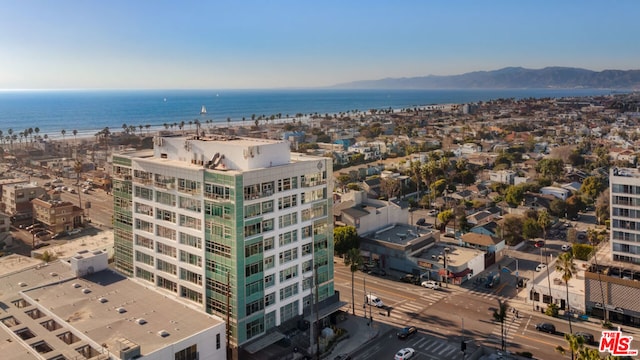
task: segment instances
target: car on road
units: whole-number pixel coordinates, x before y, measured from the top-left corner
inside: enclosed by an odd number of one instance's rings
[[[545,243],[543,240],[537,240],[534,244],[535,247],[538,248],[544,247]]]
[[[588,344],[593,344],[595,343],[595,339],[594,335],[589,333],[583,332],[577,332],[573,334],[577,337],[579,336],[583,338],[585,343]]]
[[[541,263],[541,264],[538,265],[535,270],[537,271],[535,272],[540,272],[545,270],[547,266],[546,265]]]
[[[432,280],[426,280],[428,281],[423,281],[421,284],[422,287],[430,289],[435,289],[433,290],[439,289],[440,286],[439,285],[436,281]]]
[[[67,232],[66,231],[62,231],[62,232],[57,233],[53,235],[52,235],[51,239],[57,239],[62,238],[67,235]]]
[[[402,348],[404,349],[400,349],[395,355],[394,359],[397,360],[405,360],[410,358],[415,354],[415,350],[412,348]]]
[[[416,334],[417,332],[417,328],[414,326],[410,326],[400,329],[397,333],[397,337],[400,339],[405,339],[412,335]]]
[[[80,228],[76,228],[71,230],[68,232],[68,235],[72,235],[79,234],[82,230]]]
[[[556,329],[554,325],[550,323],[539,323],[535,325],[536,330],[553,334],[554,333],[556,332]]]
[[[59,178],[57,178],[53,180],[52,183],[60,183],[64,182]]]
[[[569,244],[563,244],[561,247],[561,248],[563,251],[567,251],[571,250],[571,245]]]

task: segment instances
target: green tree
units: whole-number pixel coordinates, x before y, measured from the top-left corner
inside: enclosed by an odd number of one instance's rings
[[[386,199],[390,199],[399,195],[401,191],[401,184],[399,180],[395,179],[387,178],[383,178],[385,179],[381,179],[380,185],[380,189],[382,193],[386,198]]]
[[[498,308],[494,309],[493,316],[494,320],[500,322],[501,326],[501,350],[504,351],[506,350],[505,334],[505,330],[504,323],[507,317],[508,304],[505,300],[504,302],[498,298]]]
[[[440,222],[443,229],[446,229],[447,224],[454,218],[454,213],[452,209],[447,209],[438,213],[437,218],[439,222]]]
[[[513,185],[508,187],[505,193],[505,200],[510,206],[515,207],[519,205],[522,201],[524,197],[524,190],[522,186],[513,186]]]
[[[446,180],[442,179],[438,179],[431,184],[431,191],[433,192],[434,196],[437,196],[441,194],[446,190],[447,184]]]
[[[522,234],[523,222],[523,218],[520,216],[509,214],[505,215],[501,225],[500,226],[500,231],[503,238],[504,238],[507,245],[516,245],[523,239]]]
[[[567,208],[566,202],[561,199],[557,198],[556,198],[551,201],[549,208],[552,214],[558,217],[565,217]]]
[[[543,209],[538,212],[537,221],[538,224],[543,233],[543,238],[546,242],[546,233],[551,223],[551,219],[549,214],[546,209]]]
[[[564,252],[558,256],[558,259],[556,263],[556,270],[562,274],[562,279],[565,283],[566,293],[567,308],[570,312],[569,295],[569,289],[568,284],[569,280],[573,278],[573,276],[576,272],[575,264],[573,260],[573,252]],[[569,333],[573,335],[571,319],[571,315],[567,316],[569,324]],[[572,360],[574,357],[572,348],[572,350]]]
[[[334,250],[337,255],[341,256],[345,254],[350,249],[355,248],[359,248],[359,238],[355,227],[351,226],[343,226],[339,227],[334,227]]]
[[[355,302],[354,287],[355,289],[354,282],[354,275],[357,270],[362,266],[363,260],[361,256],[358,248],[350,248],[346,253],[344,259],[344,264],[349,267],[351,273],[352,287],[352,311],[355,316]]]
[[[580,190],[580,192],[593,202],[597,198],[600,193],[605,189],[605,184],[603,180],[600,176],[590,176],[585,179],[582,183]]]
[[[532,239],[538,237],[541,231],[541,229],[539,225],[535,219],[529,218],[525,218],[522,225],[522,234],[525,239]]]
[[[544,177],[549,179],[556,180],[563,174],[564,168],[564,162],[560,159],[549,158],[545,158],[536,163],[535,170]]]

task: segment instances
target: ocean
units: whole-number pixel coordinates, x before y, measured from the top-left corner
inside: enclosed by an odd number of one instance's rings
[[[66,131],[66,138],[71,139],[73,130],[77,130],[77,137],[93,136],[107,126],[111,132],[122,131],[123,124],[134,125],[139,133],[139,126],[143,125],[143,132],[164,129],[164,125],[185,122],[185,128],[189,129],[188,121],[198,120],[203,124],[208,120],[225,125],[229,118],[233,124],[253,125],[252,115],[268,117],[279,114],[284,118],[302,114],[333,114],[357,110],[366,111],[373,109],[399,109],[424,105],[453,103],[460,104],[503,98],[553,98],[610,94],[611,90],[597,89],[555,89],[413,90],[345,90],[323,89],[316,90],[110,90],[0,91],[0,129],[6,137],[10,128],[17,134],[29,128],[39,128],[39,135],[55,139],[62,138],[62,130]],[[202,105],[206,107],[207,113],[201,114]]]

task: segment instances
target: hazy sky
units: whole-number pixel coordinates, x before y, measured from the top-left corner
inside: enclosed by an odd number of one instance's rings
[[[640,1],[546,1],[542,0],[518,1],[451,1],[301,0],[199,1],[181,0],[0,0],[0,89],[48,89],[69,88],[150,89],[206,88],[210,89],[304,87],[324,86],[357,80],[433,75],[448,75],[480,70],[493,70],[509,66],[540,68],[548,66],[574,66],[599,71],[605,69],[640,69],[640,55],[638,18]]]

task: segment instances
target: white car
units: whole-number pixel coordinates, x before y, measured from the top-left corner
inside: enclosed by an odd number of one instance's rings
[[[394,359],[397,360],[405,360],[411,358],[415,354],[415,350],[412,348],[402,348],[404,349],[400,349],[396,354]]]
[[[80,233],[82,230],[80,228],[76,228],[71,230],[68,232],[68,235],[74,235]]]
[[[569,244],[563,244],[561,247],[561,248],[563,251],[567,251],[571,250],[571,245]]]
[[[546,269],[547,266],[546,265],[541,263],[542,264],[539,264],[536,268],[536,272],[540,272]]]
[[[439,285],[436,281],[430,280],[426,281],[423,281],[421,284],[422,287],[430,289],[439,289],[440,286]]]
[[[438,215],[439,211],[437,210],[431,210],[428,212],[428,216],[432,216],[433,217],[437,215]]]

